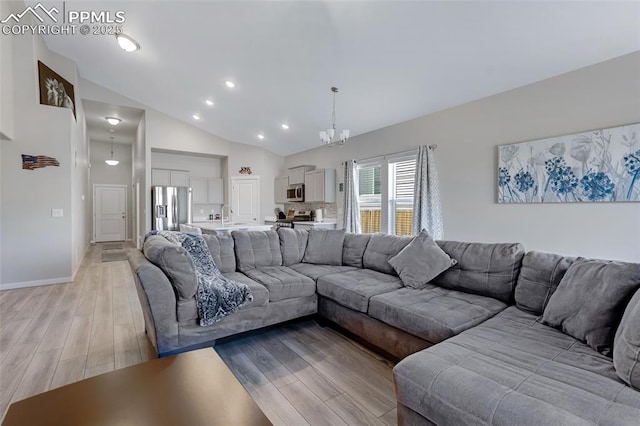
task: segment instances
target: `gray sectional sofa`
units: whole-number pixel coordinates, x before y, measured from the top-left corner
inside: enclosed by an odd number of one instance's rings
[[[640,291],[640,264],[623,264],[612,273],[606,262],[596,262],[595,271],[573,281],[603,281],[615,297],[609,297],[599,288],[592,288],[583,301],[568,284],[556,291],[571,266],[582,260],[537,252],[526,253],[520,244],[490,244],[437,241],[437,247],[455,264],[417,288],[407,285],[396,271],[399,254],[410,249],[413,238],[382,235],[350,234],[337,231],[303,231],[283,228],[278,231],[235,232],[230,236],[203,235],[218,267],[225,276],[250,285],[254,301],[216,324],[202,328],[197,322],[195,271],[185,250],[155,235],[147,238],[142,252],[131,253],[130,259],[149,337],[160,356],[214,344],[216,339],[318,313],[321,318],[335,323],[401,361],[394,368],[399,424],[477,425],[635,424],[640,420]],[[589,321],[568,309],[571,317],[556,325],[547,306],[556,292],[555,303],[563,297],[601,310],[594,315],[610,322],[605,328],[589,327]],[[575,338],[581,327],[586,329],[586,338]],[[587,261],[584,270],[594,271]]]

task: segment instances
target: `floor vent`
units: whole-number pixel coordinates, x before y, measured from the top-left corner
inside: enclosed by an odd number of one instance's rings
[[[127,260],[127,256],[126,252],[115,252],[111,253],[102,253],[102,262],[122,261],[126,261]]]

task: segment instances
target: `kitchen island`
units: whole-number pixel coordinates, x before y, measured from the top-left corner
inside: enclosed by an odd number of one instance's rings
[[[270,225],[263,225],[251,223],[228,222],[223,223],[213,220],[215,221],[203,221],[193,222],[189,225],[200,228],[204,234],[209,233],[229,233],[235,230],[262,231],[274,228]]]

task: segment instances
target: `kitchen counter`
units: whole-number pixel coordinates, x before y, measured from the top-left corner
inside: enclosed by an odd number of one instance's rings
[[[294,228],[301,229],[337,229],[337,221],[329,219],[321,222],[309,221],[293,221]]]
[[[235,230],[239,230],[260,231],[272,229],[272,225],[264,225],[249,223],[225,223],[223,224],[219,221],[213,221],[201,221],[191,223],[192,227],[193,226],[199,227],[203,232],[208,231],[223,232],[228,233]]]

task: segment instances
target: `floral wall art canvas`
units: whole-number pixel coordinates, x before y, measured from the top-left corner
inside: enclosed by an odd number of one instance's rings
[[[500,146],[498,162],[498,203],[602,202],[640,202],[640,123],[622,126],[563,136],[515,144]]]

